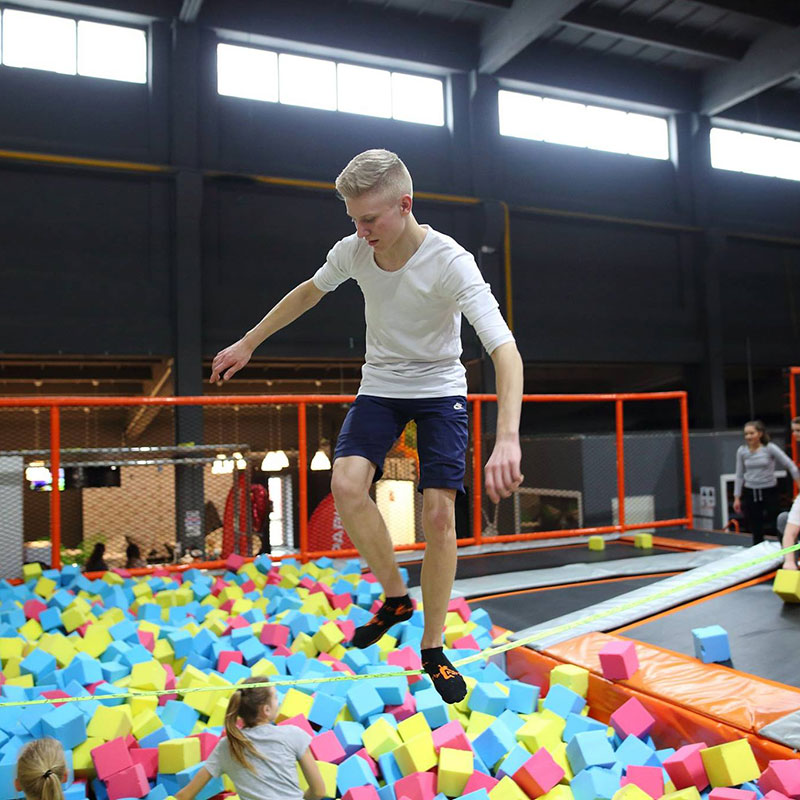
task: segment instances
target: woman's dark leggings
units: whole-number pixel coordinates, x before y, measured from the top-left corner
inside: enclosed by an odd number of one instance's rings
[[[774,531],[775,522],[778,512],[778,486],[761,489],[744,488],[742,496],[742,508],[745,519],[745,527],[752,534],[754,546],[764,540],[764,530]]]

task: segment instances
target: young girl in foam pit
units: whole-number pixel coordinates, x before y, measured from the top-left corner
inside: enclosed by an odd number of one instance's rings
[[[309,746],[312,736],[294,725],[276,726],[274,722],[278,712],[278,695],[273,686],[246,687],[248,683],[264,683],[264,678],[246,678],[228,702],[225,720],[225,734],[190,783],[175,795],[176,800],[193,800],[211,778],[226,774],[230,777],[241,800],[318,800],[325,795],[325,787],[321,774]],[[298,761],[309,786],[304,794],[299,787],[296,765]],[[240,728],[238,724],[240,718],[244,725]]]
[[[67,776],[67,770],[64,752],[62,746],[57,740],[50,738],[41,738],[28,743],[18,752],[17,769],[15,784],[16,790],[24,792],[26,800],[63,800],[64,796],[62,785]]]

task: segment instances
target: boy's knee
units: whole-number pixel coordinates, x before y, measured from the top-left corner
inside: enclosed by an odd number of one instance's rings
[[[425,511],[423,516],[424,530],[427,536],[445,537],[449,534],[455,535],[455,523],[452,509],[443,505]]]
[[[363,482],[349,472],[344,468],[338,468],[338,470],[335,462],[331,478],[331,490],[336,504],[339,506],[362,502],[368,495],[368,489],[365,489]]]

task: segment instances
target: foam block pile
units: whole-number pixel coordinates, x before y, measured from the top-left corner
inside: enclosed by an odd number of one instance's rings
[[[224,574],[215,577],[197,570],[135,579],[114,571],[93,582],[72,568],[47,572],[28,564],[21,586],[0,582],[0,695],[3,701],[49,700],[46,704],[5,707],[0,714],[0,799],[20,797],[12,787],[17,753],[27,740],[50,735],[62,741],[70,764],[66,800],[84,800],[90,785],[97,800],[165,800],[189,782],[220,738],[229,691],[206,691],[177,695],[174,690],[198,687],[230,687],[249,675],[301,678],[310,682],[280,690],[278,725],[300,725],[314,737],[310,747],[325,780],[327,797],[345,800],[488,800],[649,800],[758,800],[800,800],[800,761],[774,761],[761,774],[746,739],[710,748],[699,742],[674,751],[659,749],[649,736],[655,720],[635,698],[614,712],[610,727],[587,716],[588,672],[568,665],[554,668],[545,697],[538,687],[510,679],[497,664],[480,660],[462,668],[470,691],[455,707],[444,704],[426,676],[393,675],[418,666],[423,617],[420,610],[366,650],[346,649],[344,643],[379,603],[380,586],[352,560],[337,572],[328,558],[304,565],[289,560],[274,566],[266,556],[247,563],[233,555]],[[444,638],[453,661],[490,645],[492,623],[487,613],[457,598],[449,605]],[[628,678],[638,665],[629,644],[606,656],[607,677]],[[198,797],[203,800],[234,788],[226,779],[213,779]],[[159,697],[136,696],[136,690],[160,690]],[[92,696],[78,703],[58,702],[69,696]],[[369,681],[348,678],[371,674],[383,676]],[[342,680],[319,682],[334,675]]]

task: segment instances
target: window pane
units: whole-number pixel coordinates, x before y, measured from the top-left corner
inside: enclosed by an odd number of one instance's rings
[[[587,147],[594,149],[625,154],[629,153],[630,137],[627,123],[629,115],[624,112],[600,107],[589,106],[586,108],[585,121],[587,129]]]
[[[391,76],[389,71],[342,64],[338,64],[337,72],[338,84],[338,110],[348,112],[386,118],[391,117]]]
[[[280,54],[279,64],[280,94],[281,103],[296,105],[328,110],[336,110],[336,64],[331,61],[284,54]]]
[[[266,101],[278,102],[278,57],[274,52],[225,44],[217,44],[217,89],[219,94],[229,96]]]
[[[503,135],[536,140],[543,140],[543,132],[541,110],[542,98],[535,96],[501,90],[498,97],[499,109],[499,131]]]
[[[542,101],[543,129],[543,139],[550,142],[585,147],[588,139],[586,125],[585,106],[581,104],[547,98]]]
[[[669,137],[666,119],[662,118],[632,113],[628,113],[626,123],[629,134],[628,140],[629,144],[628,154],[664,160],[669,158]]]
[[[81,75],[140,83],[145,83],[147,79],[147,49],[145,31],[112,25],[83,21],[78,21],[78,73]]]
[[[779,139],[764,135],[733,131],[727,129],[713,128],[710,133],[711,164],[714,168],[731,170],[766,176],[795,180],[800,180],[800,142],[786,139]]]
[[[35,68],[75,75],[76,71],[76,46],[75,21],[53,16],[7,9],[3,13],[3,63],[8,66]]]
[[[710,133],[711,164],[714,168],[738,171],[742,171],[743,166],[742,159],[742,135],[738,132],[724,129],[714,128]]]
[[[392,73],[392,115],[394,119],[433,125],[444,125],[444,108],[443,85],[441,80],[398,73]]]
[[[775,176],[778,168],[775,159],[774,138],[747,133],[742,133],[741,140],[743,162],[742,169],[747,172],[767,176]]]
[[[777,164],[776,175],[785,179],[800,180],[800,142],[791,140],[781,139],[776,139],[774,145]]]

